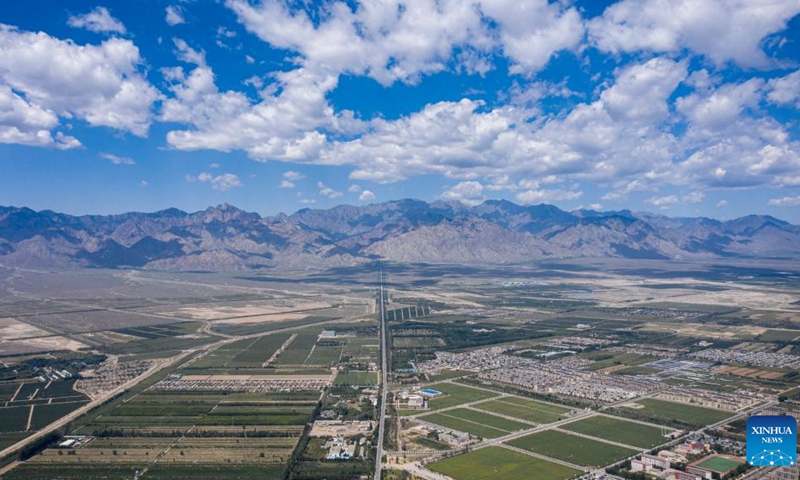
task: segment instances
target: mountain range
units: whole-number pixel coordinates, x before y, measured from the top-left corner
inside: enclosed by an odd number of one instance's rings
[[[522,206],[503,200],[490,200],[476,206],[440,201],[429,203],[420,200],[406,199],[362,206],[341,205],[328,209],[302,209],[291,215],[262,216],[225,204],[191,214],[174,208],[151,213],[136,212],[105,216],[73,216],[46,210],[37,212],[28,208],[0,207],[0,263],[10,266],[47,267],[144,268],[166,270],[198,270],[205,271],[343,266],[381,259],[402,262],[511,264],[546,259],[581,258],[703,259],[726,258],[800,258],[800,227],[770,216],[752,215],[726,221],[703,218],[677,218],[625,210],[604,212],[581,210],[567,212],[549,204]]]

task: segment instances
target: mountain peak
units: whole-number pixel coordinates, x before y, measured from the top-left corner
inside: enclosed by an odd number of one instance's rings
[[[429,203],[416,199],[403,199],[367,205],[341,205],[328,209],[303,209],[291,215],[264,217],[226,203],[188,214],[174,207],[152,213],[126,213],[117,215],[76,217],[48,211],[37,212],[26,208],[0,207],[0,262],[8,265],[29,266],[71,265],[116,268],[127,266],[180,270],[215,270],[314,265],[323,267],[372,261],[377,256],[394,261],[455,262],[529,262],[547,258],[708,258],[743,257],[800,258],[800,228],[767,215],[753,215],[723,222],[701,218],[676,218],[631,211],[601,212],[582,210],[568,213],[552,205],[519,205],[506,200],[490,200],[476,206],[440,201]]]
[[[258,221],[261,217],[257,213],[247,212],[234,206],[229,204],[227,202],[216,206],[207,208],[204,212],[197,212],[202,215],[204,223],[222,223],[234,221]]]

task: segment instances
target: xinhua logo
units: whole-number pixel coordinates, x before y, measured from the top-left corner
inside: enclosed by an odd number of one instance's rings
[[[794,417],[788,416],[751,416],[747,422],[747,461],[754,466],[792,466],[796,463],[797,440],[797,423]]]

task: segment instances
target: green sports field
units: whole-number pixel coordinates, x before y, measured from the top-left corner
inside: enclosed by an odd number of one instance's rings
[[[579,433],[642,448],[650,448],[665,443],[668,439],[663,436],[660,428],[603,416],[595,416],[586,419],[564,425],[559,428]]]
[[[634,455],[637,451],[552,430],[548,430],[509,441],[510,445],[578,465],[596,467],[601,467],[615,462],[629,456]]]
[[[492,446],[432,463],[427,466],[430,470],[449,476],[457,480],[516,480],[528,478],[535,478],[539,480],[563,480],[578,477],[581,471],[519,453],[500,447]]]
[[[723,474],[738,467],[741,463],[731,459],[719,456],[715,456],[696,465],[699,467],[707,469],[718,473]]]
[[[487,411],[518,418],[539,424],[544,424],[554,422],[562,418],[569,412],[568,408],[560,407],[543,403],[516,397],[505,397],[494,400],[491,400],[474,405],[472,407]]]

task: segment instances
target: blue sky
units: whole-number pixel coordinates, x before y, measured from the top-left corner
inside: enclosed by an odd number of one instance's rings
[[[413,197],[429,201],[440,199],[475,204],[494,197],[522,203],[551,203],[565,209],[581,208],[647,210],[665,214],[728,218],[762,212],[800,223],[800,1],[654,0],[587,1],[503,0],[312,1],[240,0],[43,1],[3,2],[0,18],[0,204],[94,215],[177,207],[191,212],[224,202],[264,214]]]

